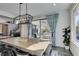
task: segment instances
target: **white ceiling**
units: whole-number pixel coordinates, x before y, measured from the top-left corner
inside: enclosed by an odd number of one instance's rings
[[[52,13],[56,13],[60,11],[69,9],[69,8],[71,4],[69,3],[57,3],[56,6],[53,6],[53,3],[28,3],[28,13],[34,16],[42,16],[52,14]],[[19,4],[17,3],[0,3],[0,10],[6,11],[7,12],[13,15],[13,16],[10,17],[16,17],[19,13]],[[25,4],[22,4],[22,14],[25,14],[26,9],[25,8]]]

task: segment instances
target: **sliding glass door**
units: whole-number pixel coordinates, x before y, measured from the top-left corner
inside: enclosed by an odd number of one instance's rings
[[[32,37],[35,38],[40,38],[40,21],[38,20],[36,21],[32,21]]]
[[[32,37],[36,38],[40,38],[42,41],[42,39],[45,40],[49,40],[51,36],[50,34],[50,30],[47,20],[46,19],[44,20],[40,20],[32,21]]]

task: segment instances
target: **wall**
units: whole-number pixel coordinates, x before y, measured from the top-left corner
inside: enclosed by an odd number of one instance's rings
[[[8,17],[2,16],[0,14],[0,23],[5,23],[7,21],[11,21],[12,19]]]
[[[8,21],[12,21],[12,18],[11,18],[4,16],[0,15],[0,23],[5,23]],[[10,30],[14,28],[14,26],[12,26],[12,24],[10,24],[6,23],[8,24],[8,36],[10,34]],[[13,24],[13,25],[14,25],[15,24]]]
[[[10,35],[10,31],[15,29],[17,26],[17,24],[8,23],[8,35]]]
[[[65,28],[69,26],[70,25],[69,12],[68,10],[64,11],[59,12],[59,17],[56,29],[56,46],[64,47],[63,40],[64,38],[61,36],[65,33],[63,33],[63,28]]]
[[[21,24],[21,37],[28,37],[28,25],[26,24]]]
[[[11,21],[13,19],[10,17],[13,17],[13,15],[5,11],[0,10],[0,23],[5,23],[7,21]]]

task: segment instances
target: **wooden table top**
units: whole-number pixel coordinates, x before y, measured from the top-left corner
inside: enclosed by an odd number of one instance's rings
[[[37,39],[33,40],[35,39],[30,39],[18,37],[14,38],[9,38],[2,40],[0,40],[0,41],[4,43],[12,46],[17,48],[26,52],[29,52],[30,54],[37,55],[39,56],[43,54],[50,43],[48,40],[35,40]]]

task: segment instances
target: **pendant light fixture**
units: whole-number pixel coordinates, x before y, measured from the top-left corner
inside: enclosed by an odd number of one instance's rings
[[[27,2],[26,4],[24,2],[25,7],[26,5],[25,9],[26,10],[25,14],[22,14],[21,10],[22,12],[22,8],[21,8],[23,3],[19,3],[19,16],[17,16],[13,19],[18,20],[20,20],[22,24],[23,23],[31,23],[31,22],[33,18],[34,17],[30,14],[28,14]],[[24,19],[26,20],[23,20]]]
[[[22,3],[19,3],[19,9],[18,7],[19,12],[17,13],[20,15],[13,19],[17,21],[16,22],[15,24],[19,24],[21,19],[21,7]]]
[[[24,22],[28,23],[32,23],[31,22],[33,18],[33,16],[29,14],[28,13],[28,3],[26,3],[26,21]]]

